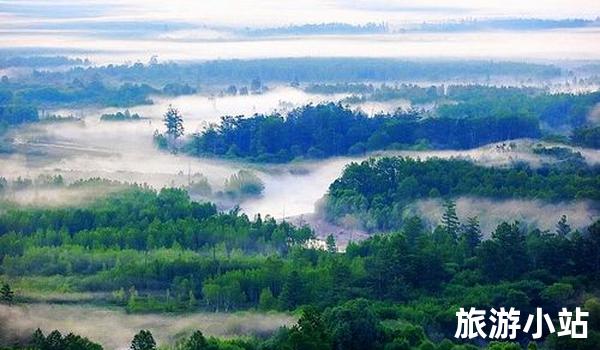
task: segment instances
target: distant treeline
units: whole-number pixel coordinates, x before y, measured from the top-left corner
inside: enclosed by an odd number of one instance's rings
[[[496,141],[527,137],[539,137],[538,119],[533,116],[521,114],[499,114],[481,112],[464,117],[460,114],[456,114],[449,108],[441,111],[439,116],[431,117],[415,111],[399,111],[393,114],[384,114],[370,117],[362,113],[353,111],[338,104],[330,104],[309,105],[292,111],[285,117],[278,115],[257,115],[248,118],[240,117],[223,117],[220,125],[211,127],[193,137],[186,149],[193,154],[238,157],[261,162],[286,162],[298,157],[319,158],[341,155],[358,155],[370,150],[393,149],[412,147],[451,148],[466,149]]]
[[[425,161],[399,157],[385,157],[377,160],[373,159],[348,165],[341,176],[330,185],[324,209],[327,218],[333,222],[341,220],[347,215],[353,216],[366,228],[372,230],[390,230],[401,226],[403,214],[406,205],[418,199],[455,197],[465,195],[498,199],[513,198],[526,198],[553,201],[584,199],[600,201],[600,176],[598,167],[588,167],[578,162],[570,166],[564,165],[560,168],[548,167],[533,169],[524,165],[512,168],[503,168],[479,166],[465,160],[430,159]]]
[[[32,68],[43,67],[67,66],[78,65],[89,65],[90,63],[89,59],[72,58],[61,56],[4,56],[0,55],[0,68],[19,67],[34,67]]]
[[[537,30],[567,28],[575,28],[596,27],[600,26],[600,21],[598,18],[594,20],[580,19],[552,19],[522,18],[518,19],[503,19],[471,20],[453,21],[438,23],[424,23],[412,28],[408,28],[407,31],[416,30],[420,31],[451,32],[469,31],[492,30]]]
[[[129,110],[125,110],[126,111],[122,112],[119,111],[115,113],[111,114],[105,114],[101,115],[100,120],[105,121],[123,121],[140,120],[141,118],[139,114],[135,113],[131,114]]]
[[[450,89],[450,96],[462,103],[442,105],[438,110],[438,114],[442,115],[466,118],[479,117],[487,115],[493,115],[498,117],[509,116],[530,116],[552,127],[562,126],[579,127],[587,123],[588,115],[600,100],[600,91],[589,93],[577,94],[561,93],[555,94],[541,93],[532,93],[533,89],[507,88],[484,88],[477,86],[458,86]]]
[[[369,23],[362,25],[354,25],[346,23],[320,23],[314,24],[293,25],[281,27],[255,28],[250,28],[236,32],[239,34],[253,37],[274,36],[282,36],[313,35],[323,35],[327,34],[332,35],[371,34],[380,34],[389,32],[388,24],[382,23]]]
[[[342,99],[343,103],[357,104],[369,101],[390,101],[400,99],[408,100],[413,104],[420,104],[435,103],[440,104],[459,101],[464,102],[484,99],[506,99],[512,96],[529,97],[543,94],[544,90],[539,88],[523,87],[488,86],[475,84],[471,85],[440,85],[420,86],[416,84],[403,84],[389,85],[384,83],[379,86],[363,83],[342,83],[330,84],[323,83],[306,86],[305,91],[320,94],[336,94],[349,93],[353,95]]]
[[[596,27],[600,26],[600,21],[576,18],[568,19],[512,18],[514,19],[486,19],[434,22],[428,22],[391,27],[385,23],[369,23],[362,25],[355,25],[344,23],[321,23],[285,26],[283,27],[251,28],[233,31],[234,34],[253,37],[286,36],[329,35],[387,34],[410,32],[457,32],[503,30],[541,30],[565,28],[577,28]]]
[[[275,59],[232,60],[216,60],[199,63],[181,64],[172,63],[156,64],[110,65],[99,67],[76,67],[66,72],[38,72],[38,76],[33,78],[40,80],[69,82],[75,79],[87,81],[96,78],[153,84],[164,84],[176,82],[191,85],[220,83],[225,84],[248,84],[255,78],[263,81],[302,82],[345,81],[386,81],[409,80],[443,81],[453,79],[500,77],[515,77],[541,79],[555,78],[561,75],[561,69],[553,65],[510,62],[482,61],[416,61],[382,58],[279,58]]]
[[[349,103],[359,103],[367,101],[388,101],[396,99],[407,99],[413,104],[435,103],[440,106],[438,113],[459,116],[478,116],[494,114],[528,114],[536,116],[539,120],[553,127],[560,126],[580,127],[587,123],[587,118],[596,104],[600,102],[600,91],[590,93],[574,94],[565,93],[549,94],[540,88],[528,87],[517,87],[474,85],[440,85],[420,86],[412,84],[389,85],[383,84],[379,86],[361,83],[339,83],[335,84],[311,84],[304,90],[311,93],[330,94],[349,93],[353,95],[342,101]]]
[[[45,85],[39,86],[27,86],[20,89],[16,93],[22,100],[39,105],[89,105],[91,104],[105,106],[125,107],[143,104],[150,104],[149,95],[158,91],[150,86],[145,84],[139,85],[126,83],[117,88],[108,87],[99,81],[94,81],[88,84],[85,84],[79,81],[75,81],[68,86]]]
[[[177,95],[194,93],[197,91],[188,85],[174,84],[167,84],[161,89],[157,89],[145,84],[134,84],[126,83],[116,87],[108,86],[98,80],[94,80],[88,83],[84,83],[79,80],[75,80],[65,85],[48,84],[26,84],[13,82],[5,77],[0,82],[0,129],[13,125],[29,122],[33,122],[39,120],[38,108],[44,107],[69,106],[87,106],[128,107],[143,104],[151,104],[150,95],[155,94]]]

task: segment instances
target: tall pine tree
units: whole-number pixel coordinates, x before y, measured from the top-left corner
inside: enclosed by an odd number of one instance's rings
[[[478,219],[477,217],[467,217],[467,223],[463,226],[462,231],[461,239],[465,253],[465,257],[471,257],[475,255],[475,250],[481,242],[482,237]]]
[[[454,201],[450,200],[446,200],[443,205],[445,210],[442,216],[442,223],[443,227],[446,232],[453,240],[457,240],[457,235],[460,224],[456,211],[456,205]]]

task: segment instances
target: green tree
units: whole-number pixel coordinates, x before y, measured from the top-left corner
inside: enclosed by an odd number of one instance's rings
[[[231,197],[237,198],[238,197],[253,197],[260,196],[265,188],[264,183],[257,175],[250,171],[246,170],[241,170],[236,173],[231,175],[228,179],[225,180],[224,187],[225,193]]]
[[[45,337],[41,329],[37,328],[32,335],[30,342],[31,347],[35,349],[43,349],[43,348],[45,344]]]
[[[418,239],[422,236],[424,227],[422,219],[418,216],[411,216],[404,221],[402,228],[402,230],[404,233],[407,241],[410,246],[413,247],[416,245]]]
[[[296,325],[291,328],[289,335],[289,339],[290,347],[295,350],[326,350],[331,349],[331,345],[329,337],[326,331],[326,327],[321,314],[315,307],[309,306],[304,309]]]
[[[333,235],[334,234],[329,234],[326,239],[326,250],[330,253],[335,253],[337,252],[337,248],[335,238]]]
[[[169,105],[167,111],[163,117],[164,123],[167,129],[166,133],[173,141],[183,135],[184,132],[183,121],[182,117],[179,111],[171,105]]]
[[[566,215],[562,215],[556,226],[556,233],[561,237],[565,237],[571,232],[571,228],[569,224],[567,222],[567,217]]]
[[[193,291],[191,290],[189,290],[188,295],[188,302],[187,302],[189,310],[190,309],[195,309],[197,306],[197,301]]]
[[[467,223],[463,226],[461,238],[462,243],[465,253],[465,257],[471,257],[475,255],[475,250],[481,242],[482,236],[479,224],[478,217],[467,217]]]
[[[150,331],[148,330],[142,330],[135,335],[131,343],[130,348],[132,350],[156,350],[156,343]]]
[[[209,345],[208,342],[201,331],[200,330],[196,330],[185,343],[184,348],[186,350],[204,350],[209,349]]]
[[[446,234],[450,236],[453,240],[457,239],[458,230],[460,223],[456,211],[456,205],[454,201],[450,200],[446,200],[443,205],[445,210],[442,216],[442,224],[445,230]]]
[[[259,298],[259,307],[260,309],[265,311],[274,309],[276,307],[277,301],[276,299],[269,288],[263,288],[261,291]]]
[[[301,304],[304,298],[304,284],[301,277],[298,272],[299,271],[294,270],[288,275],[283,287],[282,292],[280,296],[280,300],[283,308],[288,310],[292,310]]]
[[[50,334],[49,333],[45,340],[43,350],[64,350],[65,346],[65,343],[61,333],[57,330],[53,330]]]
[[[380,334],[379,322],[368,301],[364,299],[359,299],[350,301],[326,311],[324,317],[333,345],[333,349],[356,350],[366,350],[375,348]]]
[[[0,302],[9,304],[13,303],[14,299],[14,293],[8,283],[4,283],[0,289]]]
[[[510,224],[503,221],[492,234],[492,239],[483,242],[478,250],[478,258],[483,271],[489,280],[495,280],[507,279],[512,280],[522,275],[529,267],[529,255],[526,247],[525,236],[519,226],[518,222]]]

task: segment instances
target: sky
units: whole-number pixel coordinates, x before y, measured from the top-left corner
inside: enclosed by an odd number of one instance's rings
[[[529,18],[550,19],[582,18],[592,20],[600,17],[600,0],[556,0],[534,1],[513,0],[491,1],[456,0],[449,1],[421,0],[388,1],[384,0],[357,1],[343,0],[229,0],[207,1],[179,0],[111,0],[103,1],[91,0],[77,1],[55,0],[0,0],[0,49],[41,49],[53,52],[95,52],[90,58],[97,63],[145,62],[154,54],[165,60],[203,60],[208,59],[322,56],[415,57],[524,59],[600,59],[600,51],[590,42],[600,42],[600,27],[537,31],[533,32],[455,33],[420,33],[379,36],[345,35],[338,37],[250,38],[240,37],[233,29],[248,29],[337,22],[358,25],[369,23],[386,23],[392,28],[428,23],[469,20]]]
[[[35,20],[53,22],[66,22],[78,20],[92,21],[107,20],[155,20],[186,21],[211,25],[244,26],[261,26],[329,22],[343,22],[347,23],[425,21],[473,18],[525,17],[546,18],[584,18],[593,19],[600,15],[600,2],[593,0],[556,0],[534,1],[511,0],[493,1],[456,0],[448,1],[424,0],[393,1],[379,0],[362,1],[338,0],[266,0],[262,1],[246,0],[224,0],[212,1],[176,0],[167,1],[155,0],[113,0],[101,1],[91,0],[77,1],[55,0],[1,0],[0,5],[0,13],[12,20]]]

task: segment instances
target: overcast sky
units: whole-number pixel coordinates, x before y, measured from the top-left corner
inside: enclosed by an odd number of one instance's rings
[[[323,36],[264,37],[258,38],[241,36],[231,28],[255,28],[338,22],[351,24],[386,23],[393,29],[423,22],[438,22],[479,19],[520,18],[561,19],[571,18],[596,19],[600,14],[600,0],[540,1],[514,0],[489,1],[457,0],[450,1],[430,0],[387,1],[383,0],[353,1],[347,0],[220,0],[216,1],[196,0],[91,0],[77,1],[55,0],[0,0],[0,49],[41,49],[48,53],[66,52],[75,55],[83,52],[97,63],[144,61],[155,55],[164,60],[194,60],[201,59],[328,56],[487,58],[514,59],[600,59],[600,51],[594,43],[600,42],[600,26],[581,28],[540,29],[521,31],[503,31],[408,33],[397,31],[392,35],[360,35],[346,34]]]
[[[447,20],[452,19],[513,17],[560,18],[595,18],[600,15],[600,0],[546,0],[542,1],[508,0],[480,1],[468,0],[441,1],[437,0],[415,0],[401,1],[371,0],[361,1],[339,0],[268,0],[264,1],[238,0],[199,1],[195,0],[115,0],[101,1],[91,0],[77,1],[55,0],[0,0],[0,12],[5,26],[15,22],[23,24],[29,23],[33,20],[66,22],[76,20],[96,21],[101,20],[143,20],[188,21],[197,24],[239,26],[262,26],[330,22],[362,23],[371,22],[386,22],[393,23]]]

